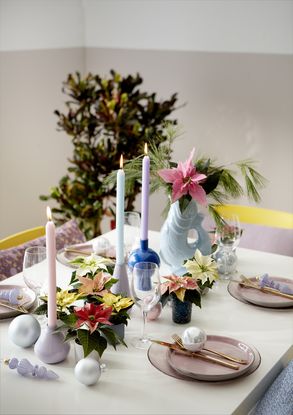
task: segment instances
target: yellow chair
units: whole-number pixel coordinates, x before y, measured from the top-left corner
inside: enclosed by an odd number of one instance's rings
[[[225,219],[229,219],[233,215],[238,215],[240,223],[254,224],[272,227],[275,228],[289,229],[293,229],[293,214],[287,212],[268,209],[251,206],[233,205],[220,205],[216,207],[217,212]]]
[[[45,227],[43,226],[39,226],[34,228],[23,231],[7,237],[1,240],[0,241],[0,250],[8,249],[14,247],[15,247],[24,243],[45,235]]]

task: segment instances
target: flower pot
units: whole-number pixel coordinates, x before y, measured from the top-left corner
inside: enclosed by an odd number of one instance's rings
[[[82,345],[81,345],[76,342],[74,342],[74,346],[75,358],[76,362],[84,358],[84,353]],[[99,353],[95,350],[94,350],[86,357],[89,357],[99,362],[100,362],[100,357]]]
[[[183,266],[184,260],[192,258],[197,248],[199,249],[203,255],[209,255],[211,252],[211,242],[208,234],[202,227],[203,214],[199,213],[198,210],[197,203],[192,199],[185,210],[181,212],[178,201],[171,205],[167,218],[160,232],[160,255],[164,262],[170,266],[174,274],[181,275],[187,271]],[[195,230],[198,238],[192,242],[188,239],[190,230]]]
[[[122,324],[118,324],[111,326],[111,329],[122,339],[124,339],[125,333],[125,325],[121,323]],[[120,343],[115,343],[118,344]]]
[[[174,323],[181,324],[186,324],[190,322],[191,320],[192,307],[192,303],[188,301],[182,301],[178,299],[176,295],[172,295],[171,297],[172,315],[172,319]]]

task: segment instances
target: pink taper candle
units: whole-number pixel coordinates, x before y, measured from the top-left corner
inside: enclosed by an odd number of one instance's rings
[[[148,155],[147,154],[147,143],[145,143],[144,152],[145,150],[145,155],[143,159],[142,176],[142,188],[141,211],[141,240],[147,240],[148,238],[148,229],[149,207],[149,191],[150,169],[150,159]]]
[[[49,207],[47,207],[47,215],[48,221],[46,225],[46,245],[48,268],[48,327],[55,330],[57,323],[56,300],[56,245],[55,226],[52,220],[51,211]]]

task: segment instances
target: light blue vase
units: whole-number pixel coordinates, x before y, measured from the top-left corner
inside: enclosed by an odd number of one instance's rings
[[[196,202],[192,199],[189,204],[183,212],[180,211],[179,203],[178,201],[172,204],[168,214],[168,216],[160,232],[160,256],[165,263],[170,266],[172,272],[177,275],[185,274],[186,270],[183,266],[183,261],[194,256],[196,249],[199,249],[203,255],[207,255],[211,254],[211,245],[209,236],[202,226],[203,214],[199,213]],[[188,242],[188,234],[190,230],[195,230],[197,234],[197,239],[193,242]]]

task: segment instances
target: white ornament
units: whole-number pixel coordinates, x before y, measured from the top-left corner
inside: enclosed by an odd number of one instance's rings
[[[91,358],[84,358],[79,361],[76,365],[74,370],[76,379],[81,383],[88,386],[93,385],[98,381],[101,375],[101,371],[100,364],[95,360]]]
[[[8,333],[10,340],[17,345],[24,348],[29,347],[34,344],[39,337],[41,332],[41,328],[39,323],[36,318],[31,315],[20,315],[13,319],[9,326]]]
[[[204,346],[205,343],[207,339],[206,333],[201,329],[197,327],[189,327],[183,332],[182,336],[182,340],[184,347],[188,350],[195,352],[201,350]]]

